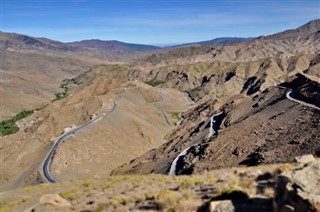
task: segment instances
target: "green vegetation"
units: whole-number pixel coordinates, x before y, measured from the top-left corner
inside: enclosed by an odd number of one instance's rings
[[[179,189],[184,189],[194,186],[203,184],[203,181],[199,179],[195,178],[191,176],[185,179],[181,182],[180,181]]]
[[[164,191],[160,191],[156,198],[158,200],[163,204],[166,209],[166,211],[175,211],[174,208],[178,205],[180,201],[184,199],[187,196],[184,196],[181,192],[177,192],[168,190],[162,190]]]
[[[54,101],[62,99],[66,97],[67,95],[68,89],[69,88],[65,87],[63,92],[57,93],[55,94],[56,98],[55,97]]]
[[[128,164],[126,163],[123,164],[116,168],[111,171],[109,175],[111,176],[115,176],[117,173],[117,169],[119,169],[124,167]]]
[[[126,203],[125,199],[122,198],[118,196],[111,196],[110,199],[118,203],[125,205]]]
[[[180,119],[179,118],[179,116],[180,112],[172,112],[171,114],[172,118]]]
[[[14,117],[0,122],[0,135],[3,136],[15,133],[20,130],[19,129],[18,126],[15,124],[16,122],[32,114],[35,111],[22,111]]]
[[[73,195],[78,192],[78,189],[77,188],[73,188],[73,189],[61,192],[59,195],[64,198],[66,198],[66,199],[71,197]]]
[[[171,118],[175,120],[174,124],[175,126],[178,122],[180,118],[179,117],[180,112],[171,112]]]
[[[155,87],[161,84],[165,83],[165,81],[161,80],[153,79],[155,80],[146,81],[145,83],[154,87]]]
[[[97,212],[106,211],[104,210],[108,208],[111,207],[111,204],[101,203],[102,204],[98,204],[93,210],[93,212]]]
[[[197,98],[198,100],[198,96],[201,90],[201,88],[199,87],[195,87],[197,88],[194,88],[187,92],[190,96],[191,99],[195,101],[196,101]]]
[[[72,79],[64,79],[62,82],[61,86],[59,87],[63,88],[71,84],[79,84],[79,82],[74,78],[70,78]]]
[[[12,210],[14,210],[23,203],[27,202],[28,201],[33,198],[30,196],[26,196],[22,198],[18,201],[2,202],[0,204],[0,212],[14,211]]]
[[[53,101],[59,100],[65,98],[68,94],[68,92],[70,85],[75,84],[79,84],[79,83],[76,78],[72,78],[70,79],[64,79],[61,84],[60,87],[61,88],[65,89],[63,90],[65,91],[61,92],[55,94],[56,98]]]

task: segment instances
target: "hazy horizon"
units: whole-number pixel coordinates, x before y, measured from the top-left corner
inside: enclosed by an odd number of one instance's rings
[[[1,0],[1,31],[18,33],[36,37],[43,37],[64,42],[78,41],[91,39],[110,40],[116,40],[129,43],[149,44],[159,46],[177,45],[177,44],[209,40],[220,37],[254,37],[271,34],[288,29],[296,28],[312,20],[319,18],[320,1],[274,1],[251,1],[247,0],[239,1],[155,1],[151,2],[145,1],[106,1],[102,0],[88,1],[84,0],[58,1],[49,0],[45,1],[24,0]]]

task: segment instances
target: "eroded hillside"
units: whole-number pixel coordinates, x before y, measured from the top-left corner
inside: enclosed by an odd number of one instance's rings
[[[110,175],[119,174],[148,174],[155,173],[168,174],[172,170],[171,175],[202,173],[213,169],[276,163],[292,162],[296,156],[307,154],[319,156],[319,87],[319,21],[317,20],[295,30],[239,43],[217,46],[195,47],[186,47],[151,53],[145,58],[129,64],[106,65],[93,65],[101,62],[100,58],[93,60],[74,58],[54,55],[54,66],[61,65],[58,72],[45,71],[53,57],[47,58],[46,54],[38,57],[38,53],[31,54],[29,49],[22,49],[29,54],[24,58],[35,57],[40,61],[44,58],[41,75],[37,71],[28,73],[28,80],[24,72],[16,74],[7,71],[5,77],[10,74],[15,76],[5,78],[8,85],[6,92],[11,92],[9,84],[16,87],[20,85],[27,88],[26,81],[31,81],[33,75],[44,82],[36,90],[40,92],[48,78],[60,79],[71,76],[75,78],[62,82],[72,82],[68,87],[68,94],[52,102],[48,101],[48,106],[17,122],[20,129],[17,133],[3,137],[1,141],[1,184],[5,191],[44,182],[43,167],[49,152],[61,135],[95,117],[99,117],[98,121],[73,133],[56,147],[48,167],[57,182],[90,178],[105,178]],[[135,200],[110,196],[112,205],[102,206],[106,208],[128,204],[125,209],[139,207]],[[169,183],[176,180],[180,184],[193,178],[148,177],[144,176],[140,179],[159,180],[155,187],[161,187],[161,179]],[[14,57],[18,62],[15,67],[26,62],[20,62],[22,52],[8,49],[10,68]],[[94,208],[106,202],[100,199],[96,202],[89,200],[85,207]],[[73,198],[73,193],[70,199],[73,209],[84,200]],[[39,39],[45,44],[59,49],[61,44]],[[199,208],[204,202],[197,197],[191,196],[198,201],[196,206],[187,205],[191,208]],[[101,191],[93,191],[93,195],[109,192],[110,184]],[[162,199],[160,189],[151,199]],[[165,189],[170,192],[178,186],[173,184]],[[56,85],[52,83],[46,88],[50,90]],[[32,103],[36,102],[30,96],[26,96]],[[101,187],[104,181],[102,180],[95,186]],[[111,178],[111,180],[125,179],[125,177]],[[30,90],[26,89],[20,94],[24,95]],[[62,192],[67,190],[52,186]],[[147,196],[141,203],[150,200]],[[133,177],[130,182],[141,178]],[[73,76],[82,72],[77,78]],[[71,190],[75,185],[69,184]],[[126,187],[126,183],[118,186]],[[199,184],[191,182],[192,186]],[[136,187],[142,186],[138,182]],[[183,194],[178,190],[178,195]],[[142,192],[142,196],[148,195]]]

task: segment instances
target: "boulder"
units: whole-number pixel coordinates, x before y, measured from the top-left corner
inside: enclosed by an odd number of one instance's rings
[[[71,207],[71,204],[66,200],[59,195],[57,194],[45,194],[40,197],[40,204],[47,204],[52,205],[58,207]]]
[[[298,163],[303,164],[305,164],[315,161],[315,157],[314,159],[313,155],[309,154],[307,155],[299,156],[295,157],[295,161]]]
[[[275,211],[320,211],[320,161],[313,159],[309,156],[301,157],[298,161],[298,166],[291,170],[283,173],[278,176],[276,180],[275,195],[274,201],[275,203]]]
[[[224,200],[222,201],[214,201],[210,202],[209,209],[210,212],[234,212],[235,210],[235,208],[231,200]]]

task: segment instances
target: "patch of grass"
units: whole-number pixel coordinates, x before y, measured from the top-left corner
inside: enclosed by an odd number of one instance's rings
[[[30,196],[26,196],[22,198],[22,201],[23,203],[28,201],[29,200],[33,198]]]
[[[113,169],[110,173],[110,176],[115,176],[117,172],[117,169]]]
[[[196,101],[196,99],[197,99],[199,94],[201,90],[200,87],[197,87],[192,89],[189,91],[187,91],[187,92],[192,100]]]
[[[111,205],[112,204],[103,203],[105,204],[98,204],[93,210],[93,212],[98,212],[105,211],[105,209],[109,208]]]
[[[172,119],[173,118],[179,119],[179,116],[180,112],[172,112],[171,115]]]
[[[124,167],[128,164],[126,163],[123,164],[116,168],[111,171],[109,175],[111,176],[115,176],[117,173],[117,169],[119,169]]]
[[[168,190],[163,190],[165,191],[162,191],[158,194],[156,199],[162,202],[163,203],[165,208],[167,208],[167,210],[171,208],[175,208],[176,205],[183,199],[183,195],[181,193]]]
[[[12,210],[14,209],[20,205],[21,205],[22,201],[14,201],[10,202],[0,203],[0,212],[14,211]]]
[[[154,87],[155,87],[161,84],[165,83],[165,81],[161,80],[153,79],[155,80],[146,81],[145,83]]]
[[[15,122],[16,121],[20,120],[32,114],[34,112],[32,111],[23,111],[21,112],[15,116],[14,120],[15,118]]]
[[[93,184],[92,180],[88,180],[90,179],[82,181],[82,183],[81,183],[84,187],[88,187],[93,185]]]
[[[203,184],[203,181],[199,179],[197,179],[193,177],[188,177],[188,178],[182,181],[179,185],[179,189],[183,189],[194,186]]]
[[[123,205],[127,204],[126,203],[126,200],[118,196],[111,196],[111,198],[110,199],[114,201]]]
[[[78,192],[78,189],[77,188],[73,188],[73,189],[61,192],[62,193],[59,193],[60,196],[66,199],[69,198],[77,192]]]
[[[59,87],[63,88],[71,84],[79,84],[78,80],[74,78],[70,78],[72,79],[64,79],[62,82],[61,86]]]
[[[68,92],[68,88],[64,88],[64,91],[59,93],[56,93],[55,95],[56,97],[53,101],[59,100],[65,98],[67,96]]]
[[[25,186],[27,187],[23,187],[21,190],[24,192],[29,192],[33,190],[34,186]]]
[[[68,94],[69,89],[70,85],[75,84],[79,84],[79,83],[76,78],[72,78],[70,79],[64,79],[61,84],[60,87],[61,88],[65,89],[63,90],[65,91],[57,93],[55,94],[56,98],[52,101],[55,101],[65,98]]]
[[[21,112],[14,117],[0,122],[0,135],[3,136],[13,134],[19,131],[19,129],[17,125],[15,123],[20,120],[32,114],[35,111],[28,111],[26,110]]]
[[[147,192],[149,193],[145,193],[144,198],[146,200],[151,200],[155,199],[156,195],[156,194],[152,192]]]

